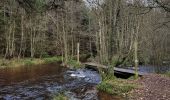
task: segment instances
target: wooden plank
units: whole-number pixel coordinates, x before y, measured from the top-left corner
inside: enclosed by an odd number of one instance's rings
[[[119,73],[124,73],[135,74],[135,71],[134,70],[121,68],[114,67],[114,71],[121,72]],[[99,64],[91,62],[87,62],[83,64],[88,65],[89,65],[94,67],[98,69],[99,68],[107,69],[108,67],[104,65]],[[138,73],[140,76],[145,75],[148,73],[139,72]]]
[[[123,72],[121,73],[126,73],[135,74],[135,71],[133,70],[120,68],[114,67],[114,71]],[[138,74],[141,75],[146,75],[148,73],[139,72],[138,70]]]
[[[105,68],[103,69],[109,68],[107,66],[95,63],[89,62],[83,64],[86,64],[84,65],[96,66],[94,67]]]

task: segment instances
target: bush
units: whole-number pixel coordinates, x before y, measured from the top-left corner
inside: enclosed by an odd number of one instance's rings
[[[44,63],[52,63],[60,61],[62,61],[62,58],[60,57],[50,57],[42,59],[46,62]]]
[[[43,59],[44,58],[50,57],[50,56],[47,52],[43,52],[42,55]]]
[[[119,57],[117,55],[112,57],[111,65],[115,67],[116,65],[119,61]]]
[[[104,72],[100,72],[101,76],[102,76],[102,80],[105,81],[110,80],[114,80],[116,78],[113,74],[113,73],[106,72],[108,73]]]
[[[139,78],[134,75],[130,77],[129,76],[128,80],[134,80]]]
[[[75,68],[80,68],[81,64],[82,63],[79,63],[75,60],[71,59],[66,63],[70,66],[73,66]]]
[[[34,65],[34,63],[32,59],[27,59],[25,60],[24,61],[24,65],[29,66]]]
[[[97,87],[98,89],[107,93],[112,94],[113,94],[113,86],[112,85],[107,83],[108,82],[104,82],[100,83]]]
[[[5,61],[1,60],[0,61],[0,66],[8,66],[8,62],[4,60]]]

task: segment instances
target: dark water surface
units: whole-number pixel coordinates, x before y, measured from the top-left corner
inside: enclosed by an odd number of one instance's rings
[[[57,93],[61,93],[59,92],[65,91],[65,95],[69,97],[70,100],[122,100],[116,97],[113,97],[107,94],[99,92],[96,90],[95,86],[101,82],[101,78],[99,74],[97,72],[85,69],[77,69],[79,70],[70,69],[63,67],[62,67],[58,64],[49,64],[47,65],[42,65],[34,66],[30,67],[30,66],[26,67],[10,68],[1,69],[0,72],[0,100],[47,100],[52,99],[52,97]]]
[[[160,73],[158,74],[169,72],[170,70],[170,66],[154,66],[150,65],[146,66],[142,65],[138,67],[140,68],[138,69],[140,72],[149,73]],[[134,67],[127,67],[127,69],[134,69]]]

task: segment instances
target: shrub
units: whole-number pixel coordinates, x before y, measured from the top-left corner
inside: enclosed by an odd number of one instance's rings
[[[116,55],[117,56],[113,56],[112,59],[111,65],[115,67],[116,65],[119,61],[119,57]]]
[[[34,63],[32,59],[27,59],[25,60],[24,61],[24,65],[29,66],[34,65]]]
[[[71,59],[66,63],[70,66],[73,66],[75,68],[79,68],[81,65],[81,63],[79,63],[75,60]]]
[[[43,59],[44,58],[50,57],[50,56],[47,52],[43,52],[42,55]]]
[[[8,66],[8,62],[4,60],[0,60],[0,66]]]
[[[113,86],[112,85],[107,83],[108,82],[104,82],[100,83],[97,87],[98,89],[107,93],[112,94],[113,94]]]
[[[49,57],[42,59],[46,62],[44,63],[52,63],[60,61],[62,61],[62,58],[60,57]]]
[[[113,74],[113,73],[106,72],[108,73],[104,72],[100,72],[101,76],[103,81],[110,80],[114,80],[116,78]]]

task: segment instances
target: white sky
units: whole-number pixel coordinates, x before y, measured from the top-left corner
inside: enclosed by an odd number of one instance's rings
[[[100,4],[104,1],[102,0],[83,0],[86,4],[88,7],[95,7],[98,1],[100,2]],[[90,3],[89,4],[89,2],[90,2]]]

